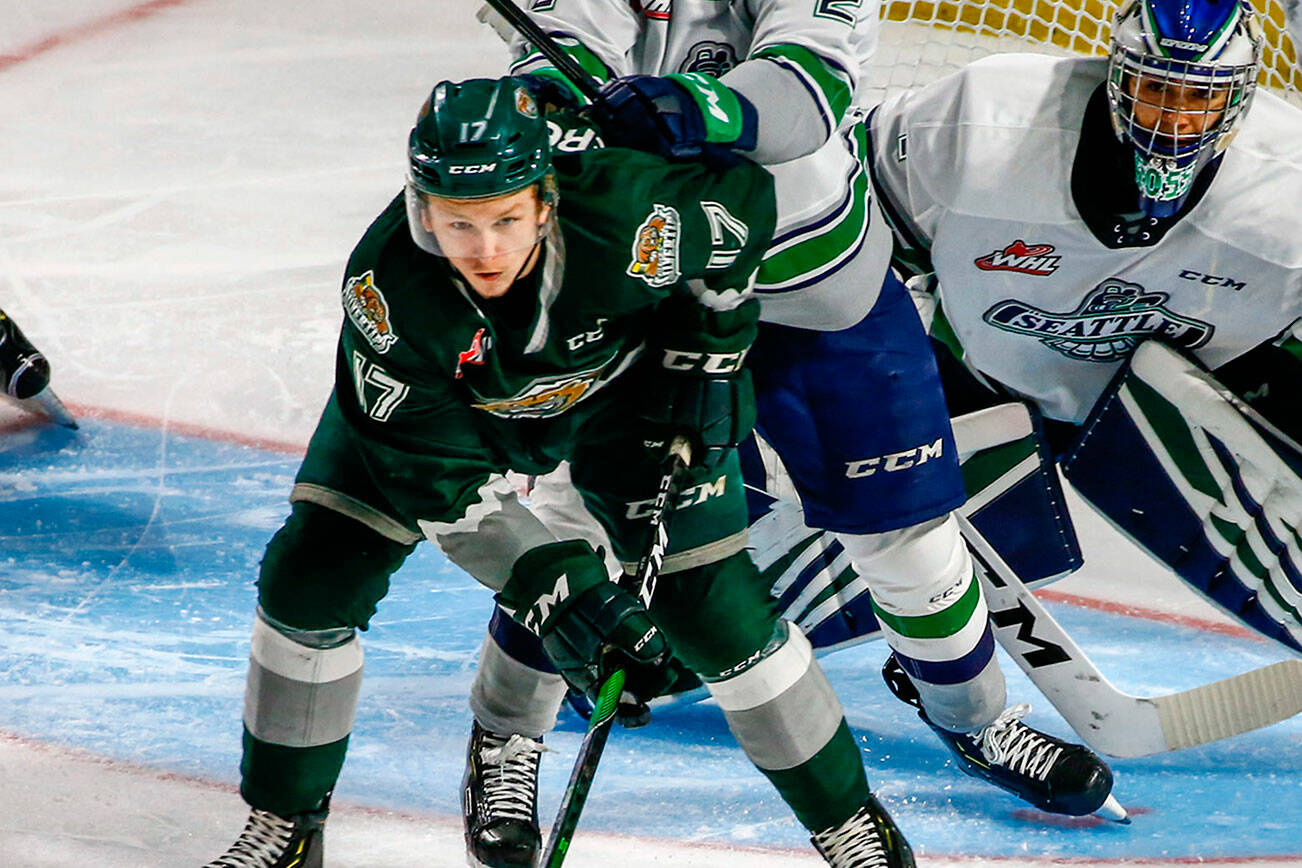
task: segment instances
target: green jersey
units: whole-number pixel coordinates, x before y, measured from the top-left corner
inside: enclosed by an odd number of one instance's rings
[[[599,149],[554,156],[560,201],[537,265],[500,300],[486,301],[473,293],[446,260],[420,250],[411,238],[402,197],[396,198],[367,231],[350,258],[341,293],[346,316],[339,346],[331,432],[319,430],[311,448],[337,462],[341,448],[316,441],[344,437],[376,490],[360,498],[408,528],[430,535],[473,531],[487,501],[503,496],[498,481],[503,472],[546,473],[590,435],[583,422],[612,400],[612,383],[631,370],[649,345],[743,354],[753,336],[757,310],[749,295],[754,273],[773,231],[774,209],[771,176],[750,162],[717,172],[633,151]],[[687,310],[688,316],[665,317],[666,309]]]

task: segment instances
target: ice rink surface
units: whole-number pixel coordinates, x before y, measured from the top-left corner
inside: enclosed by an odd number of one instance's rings
[[[435,80],[499,73],[506,56],[493,34],[473,22],[474,0],[284,3],[219,0],[0,2],[0,302],[53,361],[57,391],[84,419],[79,432],[56,430],[7,406],[0,414],[0,868],[189,866],[214,857],[239,831],[245,808],[234,791],[254,577],[262,546],[286,513],[285,495],[332,379],[338,280],[351,245],[402,184],[405,134]],[[1302,865],[1302,720],[1201,748],[1114,764],[1118,796],[1135,818],[1129,827],[1048,817],[957,773],[934,738],[879,681],[885,645],[873,642],[823,659],[862,747],[870,779],[927,865]],[[465,699],[490,602],[489,594],[426,545],[399,573],[366,641],[368,679],[331,826],[328,865],[372,868],[463,865],[456,798],[469,719]],[[736,749],[716,708],[706,704],[663,710],[649,729],[614,733],[570,860],[575,866],[775,866],[820,864],[781,803]],[[1088,566],[1047,593],[1055,614],[1121,689],[1148,694],[1178,690],[1284,658],[1285,652],[1231,627],[1076,504]],[[581,733],[579,720],[565,716],[544,760],[543,814],[551,815]],[[1006,660],[1012,696],[1037,704],[1030,722],[1061,735],[1067,728]]]

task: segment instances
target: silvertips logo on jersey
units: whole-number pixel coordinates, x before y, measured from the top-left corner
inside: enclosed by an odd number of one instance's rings
[[[399,340],[390,322],[387,302],[381,290],[375,285],[373,271],[369,270],[359,276],[349,277],[342,290],[342,302],[347,316],[377,352],[384,354]]]
[[[629,276],[638,277],[655,288],[676,283],[680,277],[679,264],[679,246],[680,224],[678,212],[672,207],[654,203],[652,212],[638,228],[631,250],[632,260],[626,271]]]
[[[1194,349],[1206,343],[1215,331],[1210,324],[1174,313],[1165,307],[1170,294],[1147,290],[1142,286],[1111,277],[1094,288],[1073,312],[1059,313],[1042,310],[1019,300],[1005,300],[994,305],[983,314],[984,321],[1002,330],[1037,338],[1045,345],[1072,359],[1099,362],[1115,362],[1128,357],[1143,338],[1156,337],[1175,347]]]
[[[533,418],[547,418],[564,412],[589,395],[595,389],[602,367],[583,372],[535,379],[513,397],[502,399],[493,399],[476,395],[478,401],[470,405],[499,417],[510,419]]]
[[[1038,276],[1048,276],[1058,269],[1061,257],[1053,255],[1055,249],[1052,245],[1044,244],[1028,245],[1019,238],[1002,250],[997,250],[975,260],[974,264],[980,269],[988,271],[1000,270]]]

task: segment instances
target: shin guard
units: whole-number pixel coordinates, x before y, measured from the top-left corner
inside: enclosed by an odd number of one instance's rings
[[[810,644],[796,626],[780,621],[775,640],[752,660],[705,682],[723,712],[731,730],[750,760],[770,779],[804,826],[814,831],[835,826],[850,816],[867,800],[868,789],[860,755],[843,717],[843,708],[814,658]]]
[[[333,787],[340,770],[358,702],[363,666],[362,649],[353,629],[297,630],[274,621],[259,609],[254,626],[244,714],[245,727],[242,794],[252,806],[286,816],[318,807]]]

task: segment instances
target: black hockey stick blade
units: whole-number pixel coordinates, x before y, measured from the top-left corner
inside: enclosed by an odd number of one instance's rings
[[[526,40],[554,65],[590,102],[598,102],[600,83],[565,51],[511,0],[486,0],[487,5],[497,12]]]
[[[560,806],[545,848],[540,855],[536,868],[558,868],[562,865],[578,823],[615,718],[616,709],[624,684],[625,674],[622,668],[614,671],[601,687]]]

